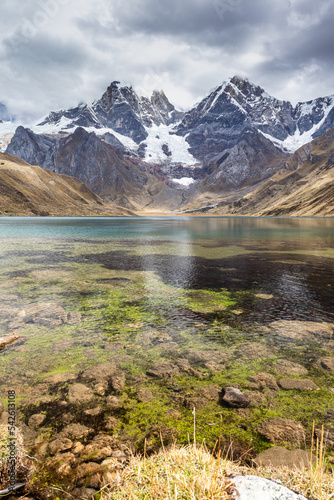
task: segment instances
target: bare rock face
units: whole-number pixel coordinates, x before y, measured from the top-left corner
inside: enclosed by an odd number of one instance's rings
[[[320,390],[318,386],[312,381],[308,379],[283,379],[279,381],[279,385],[284,389],[289,390],[309,391],[316,390]]]
[[[257,429],[260,434],[273,443],[279,443],[285,441],[285,442],[300,443],[304,442],[305,438],[305,430],[301,423],[293,420],[273,417],[267,420],[262,423]]]
[[[284,466],[288,467],[292,469],[295,467],[308,467],[311,462],[311,454],[305,450],[299,449],[291,451],[279,446],[274,446],[256,456],[254,460],[257,465],[262,466],[272,466],[277,467]]]
[[[223,391],[223,396],[222,400],[229,406],[230,406],[234,408],[244,408],[248,407],[251,403],[251,401],[249,397],[241,392],[240,390],[233,387],[225,387],[227,388],[223,388],[222,393]]]

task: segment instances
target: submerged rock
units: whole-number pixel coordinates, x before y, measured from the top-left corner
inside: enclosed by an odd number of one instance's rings
[[[152,393],[149,389],[145,388],[140,388],[137,393],[137,397],[138,401],[143,402],[149,402],[153,400],[154,398],[153,394]]]
[[[88,459],[94,461],[99,461],[106,458],[111,456],[113,451],[118,445],[118,440],[113,436],[106,434],[100,434],[95,436],[92,442],[87,445],[84,449],[83,455]]]
[[[125,383],[125,374],[122,372],[112,376],[110,380],[111,380],[111,385],[114,391],[119,393],[120,392],[124,389]]]
[[[274,417],[263,422],[257,429],[260,434],[273,443],[287,442],[291,442],[295,443],[304,442],[305,438],[305,430],[301,423],[293,420]]]
[[[43,379],[43,382],[52,383],[64,383],[69,381],[74,380],[77,378],[77,375],[73,373],[59,373],[52,375],[48,376]]]
[[[275,369],[279,375],[284,376],[289,376],[294,375],[301,376],[306,375],[308,374],[308,370],[300,364],[289,361],[284,359],[281,359],[276,361]]]
[[[177,366],[167,362],[162,362],[160,363],[156,363],[152,368],[147,371],[147,375],[157,378],[168,378],[174,375],[178,375],[180,372],[179,368]]]
[[[334,375],[334,357],[323,357],[316,361],[314,364],[316,368],[329,371],[333,373]]]
[[[283,379],[279,381],[279,385],[284,389],[289,390],[297,390],[301,391],[314,390],[320,390],[318,386],[312,381],[308,379]]]
[[[304,321],[281,320],[273,322],[269,325],[274,331],[278,335],[286,338],[302,340],[310,338],[315,337],[327,338],[332,336],[333,332],[333,325],[326,323],[320,323]]]
[[[109,379],[111,376],[115,374],[116,370],[116,365],[113,363],[104,363],[99,365],[88,368],[83,374],[83,377],[86,378],[90,379],[94,379],[98,382]]]
[[[34,428],[36,428],[40,426],[45,421],[46,417],[46,415],[42,414],[35,414],[30,417],[28,423],[29,427]]]
[[[94,394],[93,390],[83,384],[78,383],[71,386],[68,393],[68,399],[70,403],[77,404],[75,403],[83,404],[91,402],[94,398]]]
[[[14,335],[12,336],[7,336],[0,338],[0,351],[1,351],[7,346],[12,344],[20,338],[20,336]]]
[[[255,375],[248,378],[249,381],[255,384],[256,384],[258,389],[265,389],[265,388],[269,389],[273,391],[279,391],[279,387],[278,386],[275,378],[273,375],[266,373],[259,373]]]

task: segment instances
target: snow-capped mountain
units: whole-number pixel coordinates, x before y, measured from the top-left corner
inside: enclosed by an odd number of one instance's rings
[[[187,190],[193,198],[199,190],[211,193],[228,193],[240,189],[249,189],[267,179],[278,171],[291,153],[334,126],[334,96],[329,96],[293,106],[290,102],[276,99],[246,79],[233,77],[209,93],[201,102],[186,113],[178,112],[162,91],[155,91],[150,98],[138,95],[131,86],[123,86],[118,82],[112,82],[102,97],[90,105],[82,104],[68,110],[53,112],[27,128],[19,127],[14,135],[13,123],[0,123],[0,148],[4,148],[11,138],[7,152],[20,157],[26,161],[57,172],[72,173],[94,190],[96,185],[95,179],[104,168],[105,157],[121,158],[103,144],[117,149],[123,160],[123,155],[130,157],[143,170],[152,173],[169,185],[181,190]],[[101,159],[94,151],[94,162],[92,163],[80,156],[80,141],[84,150],[89,136],[89,143],[102,153]],[[65,153],[72,161],[70,171],[63,160]],[[81,167],[75,167],[75,154],[81,158]],[[103,187],[99,180],[98,193],[103,192]],[[71,140],[75,146],[71,155]],[[82,129],[79,135],[75,135],[78,128]]]
[[[264,89],[238,77],[237,76],[217,87],[194,108],[187,113],[177,128],[177,133],[185,137],[191,147],[190,151],[196,158],[208,160],[224,149],[236,144],[246,129],[256,130],[260,132],[276,146],[286,152],[293,153],[297,149],[334,126],[334,95],[303,103],[299,103],[294,108],[290,102],[278,100],[266,93]]]

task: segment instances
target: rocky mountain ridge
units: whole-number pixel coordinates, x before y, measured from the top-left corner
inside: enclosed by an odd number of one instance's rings
[[[261,88],[242,78],[234,77],[212,91],[196,106],[185,114],[177,111],[162,91],[153,93],[150,98],[138,96],[132,87],[122,86],[117,81],[111,84],[101,98],[90,106],[82,104],[67,111],[52,112],[42,121],[30,129],[18,127],[6,150],[28,162],[59,173],[75,176],[95,192],[109,200],[131,209],[142,210],[149,207],[173,210],[192,209],[196,207],[233,203],[255,190],[282,169],[292,152],[326,132],[334,125],[334,95],[292,106],[288,101],[282,101],[270,96]]]

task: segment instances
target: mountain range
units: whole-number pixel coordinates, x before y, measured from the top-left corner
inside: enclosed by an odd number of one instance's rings
[[[53,112],[29,127],[8,122],[8,112],[0,106],[0,141],[8,154],[17,156],[27,162],[60,174],[66,174],[77,178],[106,201],[136,211],[191,211],[202,210],[219,213],[271,214],[271,204],[275,203],[274,215],[281,211],[277,197],[294,196],[294,182],[303,178],[305,187],[311,178],[310,173],[323,166],[324,155],[328,154],[328,167],[321,175],[330,178],[333,166],[332,135],[330,131],[334,125],[334,96],[322,97],[293,106],[290,102],[278,100],[247,80],[235,76],[214,89],[199,103],[187,112],[177,110],[162,91],[155,91],[150,97],[138,96],[132,87],[122,85],[116,81],[111,84],[101,98],[90,105],[82,104],[68,110]],[[293,186],[289,195],[282,188],[265,204],[266,190],[270,183],[281,186],[285,183]],[[291,199],[283,212],[288,215],[296,210]],[[321,215],[325,208],[320,204],[312,215]],[[318,156],[317,149],[321,148],[321,164],[313,159]],[[315,149],[312,161],[307,156]],[[304,209],[300,207],[297,212],[302,215]]]

